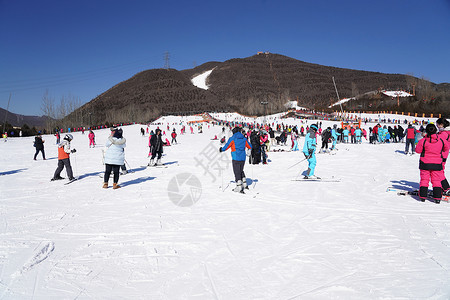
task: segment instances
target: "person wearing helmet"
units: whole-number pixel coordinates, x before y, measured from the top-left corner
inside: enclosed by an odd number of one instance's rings
[[[61,173],[64,167],[66,168],[67,175],[70,181],[76,180],[73,176],[73,174],[70,162],[70,154],[76,152],[76,149],[70,149],[70,143],[73,139],[73,136],[70,134],[66,134],[63,139],[63,140],[58,146],[58,166],[56,170],[55,171],[53,178],[51,179],[52,181],[64,179],[64,178],[60,176]]]
[[[308,169],[304,178],[305,179],[317,179],[320,177],[315,176],[314,173],[316,165],[316,159],[315,152],[317,143],[316,138],[316,133],[318,129],[318,127],[316,124],[312,124],[306,136],[304,145],[303,150],[305,157],[308,161]]]

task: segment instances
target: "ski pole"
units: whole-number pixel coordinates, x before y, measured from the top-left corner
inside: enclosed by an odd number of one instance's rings
[[[73,177],[78,178],[78,174],[77,170],[78,168],[77,167],[77,163],[76,154],[74,155],[75,167],[75,176]]]
[[[308,159],[312,156],[310,155],[308,156],[302,160],[287,168],[288,169],[289,169],[295,166]]]
[[[128,168],[132,173],[133,171],[126,159],[124,159],[125,163],[127,164]]]

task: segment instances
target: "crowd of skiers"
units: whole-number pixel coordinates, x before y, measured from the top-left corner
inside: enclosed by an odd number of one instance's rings
[[[287,145],[290,137],[290,151],[300,151],[299,142],[300,135],[305,137],[302,151],[305,158],[308,162],[308,168],[305,173],[305,179],[315,178],[316,156],[317,150],[328,151],[336,149],[336,143],[361,143],[363,138],[373,143],[405,142],[405,154],[419,153],[420,185],[419,196],[422,201],[428,197],[428,185],[431,181],[435,201],[439,203],[443,194],[449,194],[450,187],[445,177],[445,166],[450,146],[450,139],[449,122],[443,118],[439,118],[435,124],[421,125],[418,130],[411,124],[404,130],[401,125],[389,126],[383,126],[379,124],[369,129],[369,133],[357,126],[349,126],[340,128],[336,125],[322,129],[322,122],[308,126],[286,126],[280,123],[275,126],[276,131],[269,125],[259,125],[251,124],[245,132],[243,124],[235,123],[226,125],[233,125],[232,136],[226,141],[225,134],[225,127],[222,128],[221,139],[222,145],[218,151],[222,152],[231,149],[233,170],[235,175],[236,191],[242,192],[247,186],[244,170],[245,160],[248,155],[250,164],[268,164],[268,153],[272,147],[279,145]],[[105,144],[104,160],[105,168],[103,188],[109,188],[108,183],[111,173],[113,173],[113,189],[121,188],[118,183],[121,168],[126,173],[124,148],[126,144],[122,129],[112,126],[110,135]],[[65,179],[60,175],[65,167],[69,181],[75,180],[70,161],[70,154],[75,153],[77,149],[71,149],[70,143],[74,137],[68,132],[60,142],[60,131],[55,133],[58,145],[58,164],[52,180]],[[160,166],[164,146],[172,145],[166,137],[163,142],[164,131],[158,127],[154,132],[147,129],[149,136],[149,161],[148,166]],[[35,150],[34,161],[40,152],[45,160],[44,141],[40,133],[35,137],[34,144]],[[89,147],[95,147],[95,133],[89,129]],[[170,134],[173,144],[177,144],[177,134],[174,128]],[[183,126],[180,131],[183,135],[187,128]],[[317,144],[317,139],[321,138],[321,148]],[[141,134],[145,136],[145,130],[141,127]],[[203,131],[198,125],[198,133]],[[194,127],[190,126],[191,135]],[[170,128],[167,124],[168,133]]]

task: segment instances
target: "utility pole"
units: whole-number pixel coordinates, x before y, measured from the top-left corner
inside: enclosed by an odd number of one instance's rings
[[[343,119],[343,113],[342,104],[341,104],[338,92],[334,78],[334,75],[332,78],[334,85],[337,95],[338,101],[340,106],[341,112],[341,116]]]
[[[267,113],[266,109],[267,107],[268,101],[261,101],[260,104],[264,105],[264,120],[263,122],[265,126],[266,123],[266,117]]]
[[[168,51],[166,51],[164,57],[165,63],[164,67],[165,69],[169,69],[170,68],[169,59],[170,61],[170,56]]]

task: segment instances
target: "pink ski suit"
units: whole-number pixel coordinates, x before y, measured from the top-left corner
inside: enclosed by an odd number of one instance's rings
[[[450,187],[448,182],[446,179],[445,175],[445,171],[446,159],[444,159],[443,166],[443,168],[441,182],[443,190],[446,191],[450,189]],[[450,131],[440,131],[439,133],[438,131],[438,136],[446,142],[449,146],[450,148]],[[449,158],[448,157],[449,153],[449,150],[448,150],[443,154],[445,158]]]
[[[436,134],[432,134],[431,136],[426,136],[419,141],[415,149],[416,153],[420,153],[419,167],[420,171],[420,185],[421,193],[419,197],[423,199],[427,197],[427,191],[430,180],[432,184],[434,197],[436,199],[442,198],[442,189],[441,182],[443,175],[443,163],[448,155],[450,145]],[[425,194],[421,192],[426,189]]]
[[[89,146],[95,146],[95,136],[93,132],[91,132],[88,134],[89,142]]]

